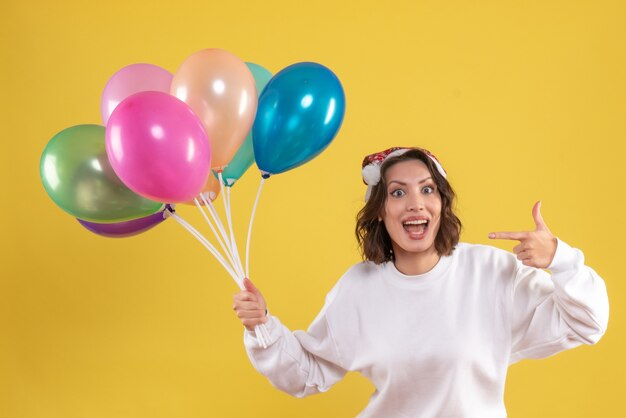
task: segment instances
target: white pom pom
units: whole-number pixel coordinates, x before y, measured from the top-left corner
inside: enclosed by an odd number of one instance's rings
[[[362,176],[365,183],[371,186],[377,185],[381,177],[380,170],[380,166],[376,164],[370,164],[362,168]]]

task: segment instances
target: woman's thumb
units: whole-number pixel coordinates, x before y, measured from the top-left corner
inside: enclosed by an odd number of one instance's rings
[[[246,290],[250,292],[255,294],[255,295],[260,293],[259,291],[254,285],[249,278],[244,278],[244,286]]]

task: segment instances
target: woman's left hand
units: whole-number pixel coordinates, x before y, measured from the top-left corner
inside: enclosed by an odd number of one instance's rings
[[[517,257],[525,265],[540,268],[547,268],[551,263],[554,257],[557,246],[557,239],[551,232],[545,223],[540,213],[541,201],[537,201],[532,210],[532,214],[536,227],[535,231],[521,232],[494,232],[489,234],[489,239],[500,239],[517,240],[521,243],[512,249]]]

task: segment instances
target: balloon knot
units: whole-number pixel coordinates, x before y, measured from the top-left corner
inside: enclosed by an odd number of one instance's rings
[[[171,204],[166,204],[164,209],[163,212],[163,219],[167,219],[169,217],[174,213],[175,213],[175,205]]]

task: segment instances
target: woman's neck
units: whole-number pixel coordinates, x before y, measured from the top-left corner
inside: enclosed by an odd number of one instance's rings
[[[394,264],[397,270],[406,275],[410,276],[423,274],[433,269],[438,262],[440,257],[434,247],[426,251],[418,253],[406,252],[400,249],[399,251],[394,250],[395,259]]]

